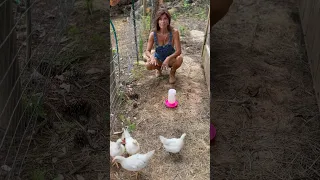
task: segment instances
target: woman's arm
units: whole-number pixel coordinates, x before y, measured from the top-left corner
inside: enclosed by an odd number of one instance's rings
[[[181,55],[181,46],[180,35],[178,30],[173,30],[173,41],[175,49],[175,53],[174,53],[171,55],[167,57],[169,59],[179,57],[177,56]]]
[[[147,46],[146,52],[145,53],[148,58],[152,57],[151,56],[151,52],[154,42],[154,37],[153,39],[154,35],[154,32],[151,32],[149,35]]]

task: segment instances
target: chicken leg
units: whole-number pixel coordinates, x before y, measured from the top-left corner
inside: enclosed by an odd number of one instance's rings
[[[138,177],[140,173],[138,170],[134,175],[131,175],[131,177],[134,176],[136,176],[136,180],[138,180]]]
[[[117,162],[113,162],[112,166],[116,165],[119,170],[119,166]]]

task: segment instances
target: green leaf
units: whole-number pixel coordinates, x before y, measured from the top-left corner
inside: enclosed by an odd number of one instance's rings
[[[128,128],[130,132],[134,131],[136,128],[136,124],[134,123],[130,125],[129,126]]]

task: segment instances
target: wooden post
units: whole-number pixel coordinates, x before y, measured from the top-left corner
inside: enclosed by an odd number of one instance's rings
[[[14,61],[11,67],[10,66],[15,57],[16,51],[16,34],[14,30],[10,35],[11,30],[14,26],[14,23],[12,9],[12,1],[0,0],[0,4],[3,4],[0,8],[0,142],[4,135],[11,135],[13,130],[15,130],[16,127],[21,115],[21,100],[19,100],[21,95],[21,86],[19,78],[19,67],[18,60]],[[20,122],[20,126],[25,124],[22,122]],[[8,131],[6,132],[7,127]]]
[[[204,41],[202,48],[201,56],[203,56],[203,54],[206,43],[208,31],[208,27],[210,26],[210,8],[209,6],[208,15],[208,20],[207,21],[206,30],[205,34]]]
[[[152,14],[150,22],[150,29],[156,28],[154,27],[153,26],[153,22],[155,21],[155,17],[157,10],[158,12],[159,4],[159,0],[153,0],[153,6],[154,6],[152,10]]]
[[[146,0],[142,0],[143,2],[143,16],[146,16],[147,3]]]

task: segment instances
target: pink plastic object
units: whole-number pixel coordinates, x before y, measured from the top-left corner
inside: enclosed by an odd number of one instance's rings
[[[214,126],[212,126],[214,125],[210,123],[210,140],[213,140],[214,139],[216,134],[216,130]]]
[[[174,108],[178,106],[178,102],[176,99],[175,103],[171,103],[173,104],[169,103],[168,98],[165,102],[166,107],[170,108]]]

